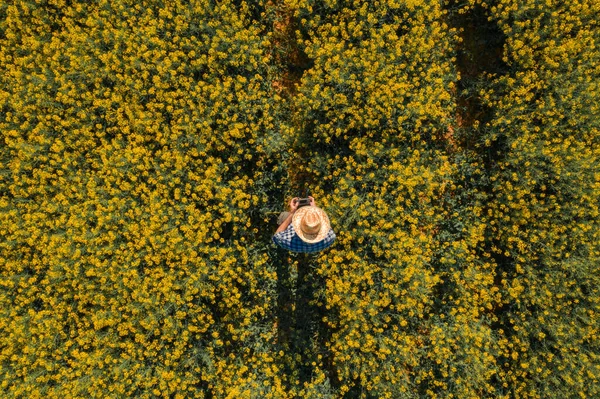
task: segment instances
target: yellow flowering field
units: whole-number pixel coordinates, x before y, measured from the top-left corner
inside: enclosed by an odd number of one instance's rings
[[[600,5],[596,0],[462,0],[192,0],[156,1],[6,0],[0,5],[0,393],[5,398],[593,398],[600,397]],[[318,254],[295,254],[276,248],[271,239],[279,212],[306,187],[328,214],[337,237],[333,246]]]

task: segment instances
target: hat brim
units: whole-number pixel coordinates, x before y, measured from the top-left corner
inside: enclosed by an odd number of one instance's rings
[[[315,206],[305,206],[297,209],[294,213],[292,219],[292,225],[296,233],[301,240],[307,243],[315,243],[321,241],[326,237],[328,233],[331,228],[329,219],[326,213],[322,209]],[[311,209],[316,209],[321,223],[320,229],[317,233],[309,235],[302,231],[301,227],[301,223],[303,216]]]

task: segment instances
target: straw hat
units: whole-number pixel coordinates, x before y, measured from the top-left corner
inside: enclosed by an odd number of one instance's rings
[[[314,206],[304,206],[295,211],[292,218],[292,224],[296,233],[304,242],[311,243],[319,242],[325,238],[331,228],[328,216],[326,214],[321,208]]]

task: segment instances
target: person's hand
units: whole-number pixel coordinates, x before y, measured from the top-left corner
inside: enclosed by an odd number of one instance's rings
[[[314,198],[312,196],[308,196],[308,197],[310,200],[310,205],[312,206],[316,206],[316,204]]]
[[[291,212],[295,212],[298,207],[298,202],[299,198],[298,197],[294,197],[290,202],[290,204],[289,204]]]

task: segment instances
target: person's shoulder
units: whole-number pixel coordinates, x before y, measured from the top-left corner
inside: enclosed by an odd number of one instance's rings
[[[326,248],[332,245],[336,238],[336,236],[333,230],[331,229],[330,229],[325,237],[320,241],[314,244],[313,245],[315,249],[321,250]]]
[[[288,241],[292,239],[296,234],[295,231],[291,225],[284,230],[280,232],[276,232],[273,236],[273,240],[276,241]]]

